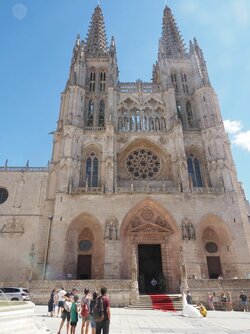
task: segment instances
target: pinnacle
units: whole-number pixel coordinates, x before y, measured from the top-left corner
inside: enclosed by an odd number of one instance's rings
[[[185,56],[185,46],[181,35],[170,8],[166,5],[164,11],[162,30],[162,35],[160,43],[161,54],[166,57],[181,57]]]
[[[86,53],[90,55],[102,55],[107,53],[107,44],[105,26],[104,20],[101,8],[98,4],[94,11],[90,25],[86,44]]]

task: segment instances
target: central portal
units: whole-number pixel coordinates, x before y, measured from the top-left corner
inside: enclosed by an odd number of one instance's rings
[[[148,244],[139,244],[138,247],[139,271],[139,291],[142,293],[156,293],[163,292],[162,285],[162,278],[163,280],[162,266],[161,245],[153,244],[154,245]]]

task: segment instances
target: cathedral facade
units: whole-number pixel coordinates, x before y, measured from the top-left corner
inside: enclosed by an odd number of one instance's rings
[[[170,9],[166,5],[163,15],[162,33],[159,44],[158,59],[153,68],[152,82],[139,81],[126,83],[119,82],[115,40],[107,44],[104,20],[101,8],[97,6],[94,11],[86,41],[77,37],[73,51],[68,81],[61,97],[61,104],[57,127],[54,133],[52,158],[47,168],[17,168],[5,166],[0,169],[0,247],[2,262],[0,280],[49,279],[131,279],[134,253],[136,257],[136,273],[141,291],[149,290],[153,278],[170,292],[178,292],[183,276],[190,278],[215,278],[219,276],[249,278],[250,252],[249,208],[242,189],[238,181],[228,138],[225,132],[216,94],[210,82],[203,54],[196,39],[190,41],[189,50],[186,49]]]

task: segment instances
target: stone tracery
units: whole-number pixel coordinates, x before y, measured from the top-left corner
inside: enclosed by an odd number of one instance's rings
[[[161,165],[159,157],[151,151],[146,149],[139,149],[141,150],[136,150],[131,153],[127,156],[126,163],[126,168],[129,174],[135,178],[138,179],[148,179],[153,178],[159,174]]]

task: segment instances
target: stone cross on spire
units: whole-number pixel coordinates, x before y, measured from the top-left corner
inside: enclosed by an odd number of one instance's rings
[[[174,18],[169,7],[166,4],[164,11],[163,21],[162,32],[162,36],[160,40],[159,51],[159,56],[167,57],[170,58],[174,58],[176,57],[181,58],[185,56],[185,46]]]
[[[95,56],[98,55],[102,55],[107,53],[107,44],[105,26],[103,15],[100,6],[98,5],[95,9],[92,18],[89,29],[86,45],[86,54]]]

